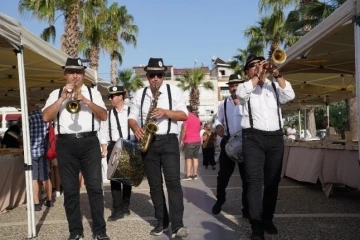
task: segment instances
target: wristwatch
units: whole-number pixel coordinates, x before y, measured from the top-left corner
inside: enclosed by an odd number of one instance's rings
[[[279,77],[283,77],[283,75],[279,73],[280,74],[276,75],[272,76],[276,79],[281,78]]]

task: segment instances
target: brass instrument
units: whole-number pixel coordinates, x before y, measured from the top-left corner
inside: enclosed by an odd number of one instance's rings
[[[287,57],[286,52],[283,50],[282,50],[279,49],[274,51],[271,57],[272,62],[276,64],[281,64],[285,62]]]
[[[77,98],[78,95],[81,90],[81,85],[75,85],[71,99],[67,102],[66,107],[66,109],[69,113],[74,114],[78,113],[81,109],[81,106]]]
[[[120,138],[115,144],[108,162],[107,177],[110,180],[117,181],[127,185],[138,186],[142,181],[145,175],[145,168],[144,163],[142,159],[138,144],[132,141]]]
[[[150,145],[152,141],[154,135],[158,130],[157,121],[155,117],[153,117],[153,113],[157,106],[159,95],[160,97],[160,93],[158,87],[159,86],[155,86],[156,90],[156,92],[151,104],[149,110],[144,126],[144,136],[141,141],[139,147],[140,151],[143,152],[147,152]]]

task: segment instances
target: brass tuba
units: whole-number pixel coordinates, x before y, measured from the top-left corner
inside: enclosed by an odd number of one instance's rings
[[[81,109],[81,106],[77,98],[78,95],[81,90],[81,85],[75,85],[73,90],[73,94],[71,98],[67,103],[66,105],[66,109],[69,113],[74,114],[78,113]]]
[[[155,85],[156,91],[156,92],[151,104],[149,110],[144,126],[144,135],[140,143],[139,148],[141,152],[147,152],[150,145],[152,141],[154,134],[158,131],[157,120],[152,115],[157,106],[159,96],[160,96],[159,88]]]
[[[286,52],[283,50],[277,49],[279,50],[275,50],[272,54],[271,58],[272,62],[274,62],[276,64],[281,64],[285,62],[287,57]]]

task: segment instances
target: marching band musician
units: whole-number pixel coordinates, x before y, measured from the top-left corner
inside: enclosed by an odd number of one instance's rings
[[[147,132],[144,129],[148,117],[155,118],[158,129],[150,143],[148,150],[142,154],[147,177],[150,188],[150,193],[155,210],[155,215],[157,222],[155,228],[151,230],[150,234],[157,236],[169,230],[169,219],[163,187],[162,171],[168,192],[169,204],[169,210],[171,214],[171,219],[172,237],[187,237],[189,233],[187,228],[184,227],[183,220],[184,205],[183,202],[183,194],[180,182],[180,155],[178,137],[179,131],[177,121],[183,121],[187,119],[187,110],[183,93],[178,87],[167,84],[163,84],[164,76],[167,69],[163,62],[163,58],[150,58],[148,64],[144,69],[150,86],[143,88],[137,91],[132,101],[131,109],[128,122],[140,143]]]
[[[123,86],[113,86],[109,88],[109,92],[108,97],[113,107],[113,108],[108,111],[108,120],[101,122],[99,134],[100,142],[102,150],[102,156],[107,158],[107,162],[108,162],[115,144],[117,140],[121,138],[129,140],[134,140],[134,135],[130,130],[128,126],[128,122],[129,106],[124,105],[124,101],[126,93],[126,91]],[[108,219],[108,221],[116,221],[120,219],[124,218],[125,215],[130,215],[129,207],[132,187],[131,185],[123,184],[121,182],[110,180],[111,189],[111,193],[113,201],[113,210],[111,215]],[[121,195],[121,185],[123,185],[123,191]]]
[[[222,205],[226,202],[226,193],[225,191],[231,176],[233,173],[235,166],[235,162],[229,158],[225,151],[225,146],[229,138],[236,133],[241,130],[242,107],[239,102],[239,100],[236,95],[236,90],[239,84],[244,82],[238,74],[232,74],[229,78],[228,85],[231,96],[220,103],[215,124],[216,126],[220,124],[224,127],[225,131],[225,135],[222,139],[220,145],[221,150],[219,158],[220,169],[218,173],[217,182],[217,200],[215,204],[212,209],[212,213],[215,215],[220,214]],[[242,194],[242,203],[243,207],[242,212],[243,218],[249,218],[249,211],[247,199],[247,194],[248,186],[246,182],[244,166],[244,162],[239,162],[238,165],[240,174],[242,181],[242,185],[243,189]]]
[[[83,239],[83,231],[82,216],[80,210],[79,175],[80,169],[84,177],[91,210],[93,239],[100,239],[105,240],[109,239],[106,233],[106,223],[104,219],[104,200],[102,186],[101,159],[100,143],[97,136],[97,132],[100,126],[100,121],[105,121],[107,118],[106,108],[99,91],[93,88],[86,87],[83,83],[86,68],[82,63],[81,59],[77,58],[68,58],[64,67],[63,66],[66,83],[65,87],[52,91],[43,110],[43,117],[44,121],[49,122],[54,120],[55,126],[55,134],[57,135],[56,150],[58,165],[64,192],[64,204],[69,227],[70,237],[67,239],[74,240]],[[80,89],[77,91],[77,97],[74,101],[80,109],[77,107],[78,112],[69,110],[69,101],[73,94],[74,89]]]
[[[248,197],[250,220],[252,231],[251,239],[256,240],[260,240],[264,239],[264,231],[270,234],[277,234],[277,229],[272,221],[275,211],[281,172],[284,147],[283,133],[282,129],[283,125],[280,105],[294,99],[295,95],[290,83],[280,74],[278,69],[274,68],[265,58],[260,56],[250,55],[247,59],[244,68],[249,77],[249,81],[239,85],[236,92],[243,107],[243,115],[241,123],[243,131],[243,154],[245,166],[246,179],[248,183]],[[268,79],[267,75],[274,78],[275,83]]]

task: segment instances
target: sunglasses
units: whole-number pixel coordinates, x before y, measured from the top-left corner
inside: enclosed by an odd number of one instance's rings
[[[116,96],[121,96],[123,94],[115,94],[111,95],[108,95],[108,98],[111,99],[112,99]]]
[[[163,77],[163,73],[150,73],[148,76],[151,78],[155,78],[156,75],[157,77],[158,78],[162,78]]]
[[[259,62],[254,62],[250,64],[249,63],[248,68],[252,68],[256,66]]]

